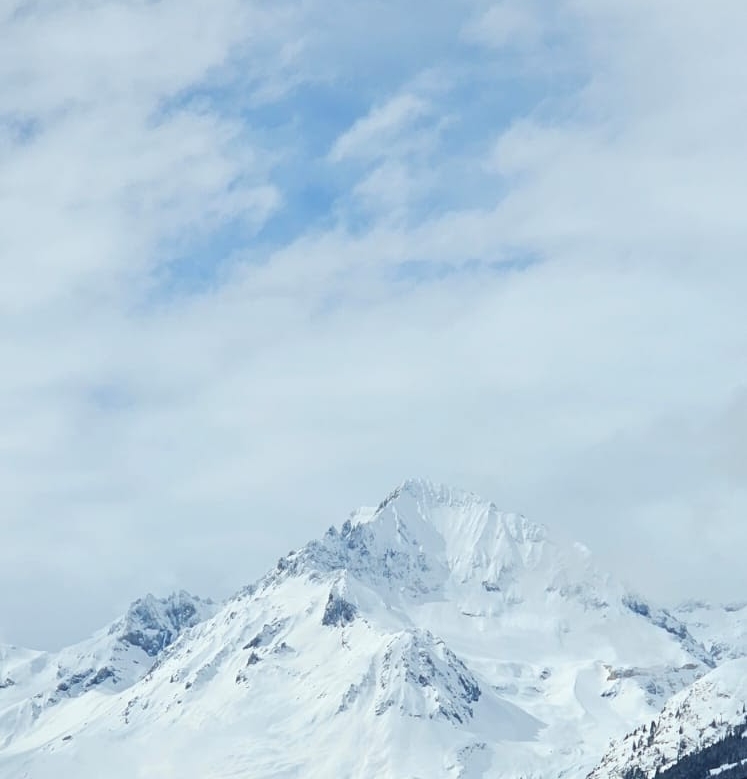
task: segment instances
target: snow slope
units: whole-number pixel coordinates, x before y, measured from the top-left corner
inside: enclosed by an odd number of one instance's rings
[[[161,601],[150,595],[133,603],[125,616],[95,634],[92,638],[56,653],[38,652],[13,648],[0,649],[0,734],[0,746],[10,744],[18,735],[27,733],[45,712],[53,708],[64,709],[65,700],[92,693],[114,696],[119,690],[127,689],[145,676],[160,651],[170,644],[182,631],[215,613],[217,605],[182,592]]]
[[[590,774],[589,779],[620,779],[625,772],[637,768],[647,777],[653,777],[656,773],[674,765],[685,756],[700,750],[723,739],[730,730],[744,724],[747,719],[747,659],[726,662],[670,699],[659,716],[651,724],[643,723],[608,751],[594,771]]]
[[[187,618],[170,619],[181,609],[151,599],[97,637],[57,656],[33,655],[0,666],[0,678],[14,674],[15,685],[0,690],[0,775],[11,779],[67,776],[106,777],[252,777],[408,777],[513,777],[527,779],[586,775],[602,755],[611,737],[621,738],[641,721],[654,716],[668,698],[711,669],[712,657],[676,617],[632,594],[598,569],[583,546],[557,546],[545,529],[468,493],[410,479],[373,509],[361,509],[337,528],[278,561],[276,568],[218,608],[178,595]],[[113,676],[93,682],[102,668],[114,669]],[[70,686],[61,694],[53,684],[60,678]]]
[[[673,614],[687,625],[689,632],[705,645],[717,661],[747,657],[747,601],[729,604],[710,604],[698,601],[689,601],[673,610]]]

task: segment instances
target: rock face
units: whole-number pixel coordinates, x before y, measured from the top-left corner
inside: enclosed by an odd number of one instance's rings
[[[596,567],[589,551],[579,545],[558,546],[546,529],[468,493],[414,479],[399,486],[375,508],[359,510],[338,527],[278,561],[270,573],[220,606],[180,593],[163,600],[148,596],[135,602],[126,615],[88,641],[57,654],[0,652],[0,721],[0,775],[12,779],[75,776],[81,779],[128,776],[233,777],[348,777],[396,779],[423,777],[543,779],[584,776],[593,769],[609,743],[656,716],[667,699],[710,671],[715,659],[680,617],[627,590]]]
[[[352,623],[355,618],[357,613],[357,609],[355,605],[347,601],[340,595],[330,592],[322,620],[322,624],[326,626],[335,626],[344,627]]]
[[[216,611],[211,600],[204,601],[182,590],[165,599],[158,599],[149,594],[133,603],[123,619],[110,627],[110,634],[116,635],[120,641],[141,649],[150,657],[155,657],[164,649],[171,644],[182,631],[199,623]]]
[[[378,717],[392,707],[397,707],[400,714],[412,717],[442,718],[449,722],[461,724],[474,717],[473,704],[479,700],[482,692],[477,681],[472,674],[445,644],[428,632],[408,631],[395,636],[386,647],[379,670],[375,711]]]

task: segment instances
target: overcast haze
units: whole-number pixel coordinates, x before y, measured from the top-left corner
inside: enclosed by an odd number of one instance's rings
[[[589,546],[604,566],[660,600],[747,598],[743,559],[747,543],[747,218],[747,4],[742,0],[553,0],[358,2],[335,0],[0,0],[0,488],[3,498],[0,556],[0,641],[51,648],[82,638],[117,615],[138,595],[181,588],[223,598],[359,505],[376,503],[403,478],[418,474],[473,490]]]

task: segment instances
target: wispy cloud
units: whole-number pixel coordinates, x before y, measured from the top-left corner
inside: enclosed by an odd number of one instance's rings
[[[496,48],[508,47],[515,48],[536,45],[541,39],[545,24],[544,8],[531,1],[504,0],[489,5],[475,17],[467,21],[461,32],[466,40]]]
[[[375,107],[364,117],[358,120],[336,140],[329,157],[335,162],[350,157],[376,158],[386,155],[387,149],[391,144],[402,140],[403,133],[412,129],[413,124],[428,113],[428,103],[415,95],[405,93],[395,96],[384,105]]]

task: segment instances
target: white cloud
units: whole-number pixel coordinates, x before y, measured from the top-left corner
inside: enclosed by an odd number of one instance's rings
[[[543,19],[511,17],[507,4],[480,17],[493,44],[477,50],[458,37],[471,19],[446,2],[423,9],[339,6],[331,38],[322,5],[164,2],[36,4],[0,23],[0,208],[1,323],[0,484],[4,497],[4,543],[0,549],[1,632],[8,640],[55,643],[91,629],[143,590],[185,586],[221,596],[262,572],[271,560],[415,472],[463,484],[598,548],[605,563],[670,598],[696,587],[727,597],[738,584],[743,494],[745,350],[744,132],[747,110],[739,82],[747,63],[739,37],[741,4],[656,6],[573,0]],[[351,121],[343,109],[332,140],[313,147],[302,120],[277,126],[276,114],[301,112],[293,94],[308,82],[342,100],[354,65],[374,68],[378,88],[359,89],[369,107]],[[267,219],[294,207],[275,170],[297,164],[312,180],[339,186],[328,214],[268,245],[254,238]],[[153,287],[173,261],[196,247],[224,269],[188,294]],[[508,92],[503,68],[519,73],[526,58],[543,63],[534,98]],[[221,256],[220,230],[238,218],[246,246]],[[552,80],[571,60],[581,70],[561,86]],[[420,25],[418,46],[403,32],[403,19]],[[691,585],[678,572],[701,568]]]
[[[355,122],[353,126],[337,139],[330,153],[331,160],[336,162],[351,157],[378,157],[387,153],[387,147],[400,138],[402,133],[412,126],[416,121],[429,113],[429,107],[425,100],[417,96],[407,93],[397,95],[383,105],[375,107],[364,117]]]
[[[156,4],[130,3],[36,5],[0,28],[0,90],[9,129],[0,159],[0,191],[6,226],[0,241],[7,268],[1,295],[6,305],[25,308],[30,302],[47,303],[52,296],[64,297],[83,287],[92,291],[144,271],[170,258],[163,252],[163,240],[187,230],[194,236],[236,215],[260,226],[280,201],[259,150],[240,124],[190,104],[164,111],[163,103],[222,65],[260,17],[248,4],[183,4],[164,2]],[[29,138],[13,139],[13,126],[19,122],[29,124]]]
[[[509,46],[520,47],[536,44],[541,37],[543,30],[543,22],[542,9],[530,0],[501,0],[501,2],[494,3],[465,25],[462,33],[466,40],[496,48]]]

